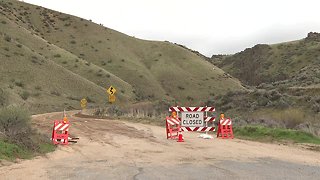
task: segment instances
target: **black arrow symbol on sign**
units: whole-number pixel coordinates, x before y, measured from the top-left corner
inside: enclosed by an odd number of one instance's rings
[[[111,87],[110,90],[111,94],[115,93],[113,91],[113,87]]]

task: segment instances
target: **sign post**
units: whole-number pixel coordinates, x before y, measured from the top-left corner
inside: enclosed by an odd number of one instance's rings
[[[114,103],[116,99],[116,96],[114,95],[109,95],[109,103]]]

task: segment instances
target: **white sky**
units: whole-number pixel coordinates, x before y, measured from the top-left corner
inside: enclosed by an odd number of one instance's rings
[[[191,48],[211,57],[212,54],[229,54],[238,52],[259,43],[276,43],[304,38],[310,30],[320,32],[320,1],[314,0],[207,0],[23,0],[27,2],[87,19],[91,19],[98,24],[101,23],[105,26],[124,33],[133,36],[143,39],[175,42]]]

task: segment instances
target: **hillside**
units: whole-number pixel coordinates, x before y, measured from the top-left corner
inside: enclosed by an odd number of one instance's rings
[[[238,78],[247,85],[259,85],[262,83],[266,84],[271,83],[276,85],[280,83],[292,87],[307,87],[311,85],[316,86],[320,85],[320,33],[309,33],[305,39],[272,45],[260,44],[230,56],[213,56],[211,59],[212,63],[216,65],[232,75]]]
[[[177,101],[182,105],[199,104],[216,95],[221,95],[229,91],[244,89],[238,80],[226,74],[222,70],[207,62],[197,55],[184,48],[169,42],[147,41],[134,38],[84,19],[76,17],[18,1],[0,0],[0,59],[1,63],[0,72],[0,86],[5,98],[2,104],[17,104],[26,106],[34,112],[54,111],[66,107],[79,109],[79,100],[84,97],[89,97],[91,106],[105,106],[107,97],[104,89],[112,85],[117,89],[118,103],[131,103],[143,101],[165,101],[170,102]]]
[[[230,113],[239,118],[239,123],[250,124],[255,123],[273,127],[277,126],[300,129],[320,135],[320,33],[309,33],[307,37],[300,40],[270,45],[264,44],[260,44],[233,55],[213,55],[209,61],[221,68],[228,73],[242,81],[249,90],[245,92],[229,92],[227,95],[219,97],[213,100],[222,111]]]

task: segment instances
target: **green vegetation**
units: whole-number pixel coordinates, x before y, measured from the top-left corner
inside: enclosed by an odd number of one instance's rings
[[[284,142],[303,143],[307,143],[320,144],[320,138],[308,133],[296,130],[285,129],[277,128],[270,128],[259,126],[245,126],[243,127],[238,127],[234,128],[234,133],[236,137],[244,139],[259,141],[268,142],[272,141],[273,142]]]
[[[230,56],[213,56],[210,61],[235,77],[239,78],[244,84],[258,86],[260,88],[268,88],[280,87],[284,88],[293,87],[307,87],[312,85],[316,85],[320,83],[320,65],[319,61],[320,43],[320,34],[316,33],[309,33],[306,38],[298,41],[276,44],[272,45],[260,44]]]
[[[80,103],[66,97],[89,97],[94,100],[93,106],[104,106],[107,98],[105,89],[112,85],[117,88],[118,92],[125,92],[117,94],[117,103],[123,104],[141,102],[152,102],[164,99],[170,101],[178,101],[179,105],[200,104],[207,100],[210,96],[210,92],[214,91],[216,95],[226,94],[226,89],[232,90],[244,89],[236,78],[222,76],[224,72],[199,56],[188,50],[170,42],[146,41],[134,38],[113,30],[83,19],[32,5],[17,1],[0,0],[0,8],[5,10],[0,15],[0,22],[6,22],[0,26],[0,51],[1,67],[0,74],[2,78],[0,82],[0,88],[13,84],[16,87],[5,89],[9,94],[10,104],[25,104],[32,113],[55,111],[63,109],[65,103],[74,108],[80,109]],[[37,85],[43,89],[40,98],[19,97],[23,91],[32,93]],[[204,76],[215,77],[204,82]],[[12,83],[10,79],[16,79],[17,83]],[[59,91],[59,95],[50,93]],[[84,30],[79,31],[80,27]]]
[[[320,34],[311,32],[303,39],[295,41],[271,45],[260,44],[233,55],[216,55],[208,60],[240,80],[249,91],[228,92],[227,94],[220,96],[216,96],[211,99],[207,103],[216,105],[218,111],[222,111],[237,119],[240,125],[253,124],[262,124],[271,127],[280,127],[294,129],[299,129],[320,136],[320,58],[319,54],[320,50]]]
[[[27,100],[29,98],[30,94],[28,91],[23,91],[20,95],[23,100]]]
[[[36,134],[36,130],[32,129],[30,122],[30,116],[28,112],[24,110],[19,107],[9,106],[10,107],[1,108],[0,111],[0,159],[13,160],[16,158],[23,158],[21,159],[29,158],[33,156],[53,151],[54,147],[49,140],[49,137],[45,137],[37,133]]]
[[[2,140],[0,140],[0,159],[13,160],[16,158],[26,159],[31,157],[31,152],[29,152],[24,149],[20,147],[15,144],[6,142]]]

